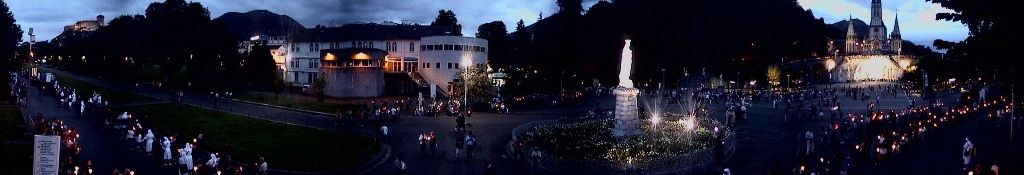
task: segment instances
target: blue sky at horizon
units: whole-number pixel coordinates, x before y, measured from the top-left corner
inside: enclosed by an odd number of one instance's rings
[[[943,21],[939,21],[935,20],[935,14],[939,13],[952,12],[952,10],[946,9],[937,4],[932,3],[924,0],[882,0],[882,19],[891,34],[898,13],[901,34],[903,39],[911,41],[918,45],[931,46],[935,39],[941,39],[949,41],[960,41],[966,38],[969,34],[968,28],[959,22]],[[862,20],[866,23],[870,22],[870,0],[797,0],[800,5],[805,9],[810,9],[815,16],[823,18],[825,22],[831,24],[839,21],[846,20],[851,17]]]

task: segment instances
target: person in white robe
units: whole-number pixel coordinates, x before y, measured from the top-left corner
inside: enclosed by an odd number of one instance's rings
[[[172,165],[172,153],[170,148],[171,144],[171,143],[168,137],[163,137],[161,144],[161,145],[163,149],[163,158],[165,161],[164,165],[167,166]]]
[[[192,152],[192,146],[190,143],[186,143],[184,148],[182,148],[181,155],[181,163],[184,164],[187,169],[190,169],[194,167]]]
[[[970,160],[972,156],[971,153],[968,152],[975,148],[974,147],[973,143],[971,142],[969,138],[965,138],[966,142],[963,146],[962,157],[964,161],[963,163],[965,168],[963,169],[966,170],[970,168],[969,166]]]
[[[266,175],[267,173],[268,168],[268,164],[267,163],[263,157],[260,157],[259,162],[260,160],[260,164],[258,170],[260,175]]]
[[[212,154],[211,153],[210,158],[206,163],[206,166],[210,172],[216,172],[217,167],[219,162],[219,159],[216,154]]]
[[[152,155],[153,144],[155,137],[150,128],[148,131],[147,129],[147,133],[145,136],[145,150],[148,155]]]

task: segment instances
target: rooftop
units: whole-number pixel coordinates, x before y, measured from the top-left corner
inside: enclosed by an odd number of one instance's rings
[[[386,24],[365,23],[361,24],[353,23],[338,27],[316,28],[305,29],[296,37],[295,41],[299,42],[322,41],[328,41],[332,42],[341,41],[366,40],[412,39],[418,39],[427,36],[436,36],[451,35],[450,28],[444,27],[429,26],[401,24]]]

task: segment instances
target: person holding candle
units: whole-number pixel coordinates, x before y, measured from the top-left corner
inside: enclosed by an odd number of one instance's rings
[[[437,145],[438,141],[436,136],[434,132],[430,132],[429,137],[430,142],[429,143],[430,150],[431,156],[435,156],[437,153]]]
[[[421,131],[421,133],[418,138],[419,144],[419,150],[420,156],[425,156],[426,154],[426,150],[427,142],[429,142],[429,135],[427,135],[425,131]]]
[[[171,143],[168,137],[164,136],[162,140],[161,145],[163,149],[163,152],[164,166],[168,166],[172,165],[172,153],[170,148],[171,144]]]
[[[964,148],[962,152],[962,157],[964,161],[964,166],[963,170],[967,170],[969,167],[970,160],[972,156],[972,153],[974,148],[973,144],[970,140],[969,138],[965,138],[966,141],[962,148]]]
[[[267,175],[268,166],[267,163],[263,157],[260,157],[259,160],[259,168],[258,166],[259,175]]]
[[[475,135],[474,136],[472,131],[468,131],[468,133],[465,137],[466,141],[466,146],[467,150],[466,154],[468,158],[472,158],[473,157],[473,153],[477,144],[477,139]]]
[[[152,155],[153,145],[153,144],[155,137],[150,128],[148,131],[147,129],[147,133],[144,138],[145,140],[145,150],[147,155]]]

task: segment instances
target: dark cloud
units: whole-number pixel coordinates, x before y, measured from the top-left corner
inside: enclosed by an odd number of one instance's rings
[[[437,11],[442,9],[453,10],[463,27],[463,34],[467,36],[475,35],[476,28],[481,24],[493,21],[503,21],[511,31],[514,27],[515,23],[521,19],[528,24],[533,23],[541,12],[547,17],[558,10],[554,0],[283,0],[195,0],[209,9],[211,18],[215,18],[227,12],[245,12],[253,10],[266,10],[291,17],[307,27],[318,25],[336,26],[356,22],[381,22],[385,21],[400,22],[404,20],[414,23],[428,25],[437,15]],[[64,26],[82,20],[93,20],[98,15],[105,15],[107,21],[123,15],[143,14],[148,5],[162,0],[25,0],[23,1],[9,1],[8,4],[18,21],[24,28],[36,28],[37,40],[48,40],[61,32]],[[584,7],[589,7],[599,0],[584,0]]]

